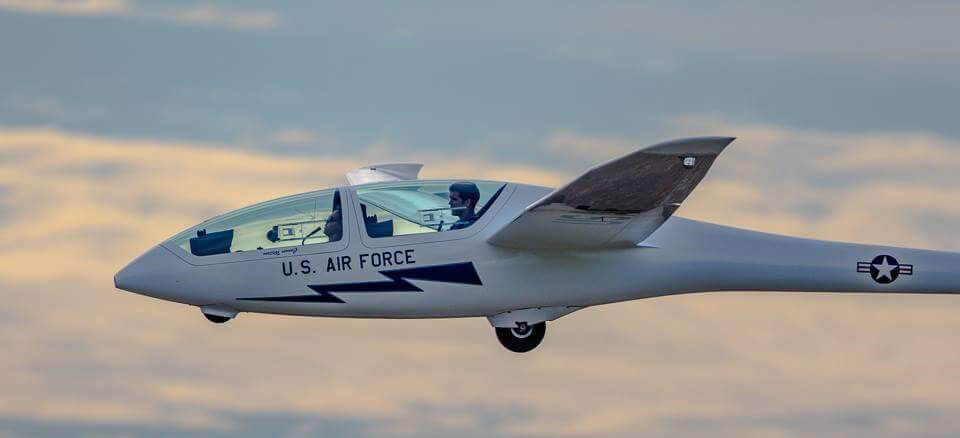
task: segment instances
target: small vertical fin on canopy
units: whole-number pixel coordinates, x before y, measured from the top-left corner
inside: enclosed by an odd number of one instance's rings
[[[416,180],[424,164],[412,163],[394,163],[390,164],[371,165],[352,170],[346,173],[346,178],[350,185],[357,185],[378,182],[403,181]]]

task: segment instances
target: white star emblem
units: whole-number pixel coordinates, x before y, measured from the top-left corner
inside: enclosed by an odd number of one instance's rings
[[[892,271],[900,266],[896,265],[889,264],[889,257],[883,257],[881,261],[882,264],[873,264],[872,266],[878,270],[876,278],[878,280],[885,277],[890,280],[893,281]]]

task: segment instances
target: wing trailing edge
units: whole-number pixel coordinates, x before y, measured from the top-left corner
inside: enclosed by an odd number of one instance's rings
[[[594,167],[572,181],[529,206],[519,216],[492,235],[488,242],[498,246],[523,249],[591,249],[633,247],[656,231],[678,208],[705,176],[719,154],[733,141],[734,137],[697,137],[670,141],[646,147],[622,157]]]

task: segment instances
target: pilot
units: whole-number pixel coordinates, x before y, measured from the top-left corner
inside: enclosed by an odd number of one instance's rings
[[[466,228],[473,224],[478,218],[475,209],[480,197],[479,189],[473,182],[456,182],[449,187],[449,204],[452,210],[452,214],[460,219],[452,225],[449,230],[454,230]]]
[[[334,209],[326,220],[323,229],[324,234],[328,237],[330,243],[338,241],[342,238],[343,231],[342,216],[342,209],[338,208]]]
[[[340,240],[343,234],[342,211],[342,204],[339,190],[334,193],[332,204],[332,210],[324,225],[323,230],[324,234],[329,238],[328,242],[335,242]]]

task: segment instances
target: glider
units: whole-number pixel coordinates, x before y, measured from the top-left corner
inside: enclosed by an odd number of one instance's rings
[[[487,317],[502,345],[513,352],[527,352],[537,347],[545,336],[546,322],[591,306],[667,295],[719,291],[776,291],[951,294],[960,289],[960,254],[795,238],[732,228],[673,216],[733,138],[705,137],[676,140],[650,146],[591,169],[559,189],[516,183],[462,179],[418,180],[420,164],[382,164],[356,169],[346,174],[350,185],[294,195],[250,206],[207,220],[150,249],[114,275],[116,288],[198,307],[210,322],[223,323],[243,312],[330,317],[373,318]]]

